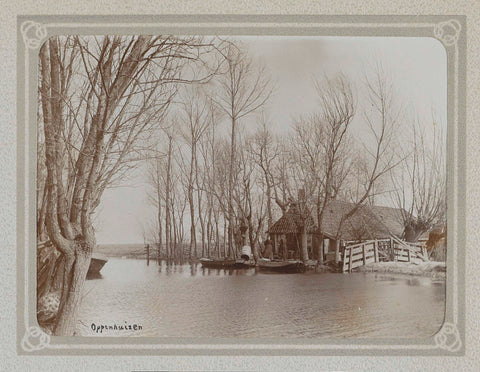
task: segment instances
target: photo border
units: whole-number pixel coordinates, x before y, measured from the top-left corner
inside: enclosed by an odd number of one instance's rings
[[[17,353],[25,355],[209,355],[380,355],[452,355],[460,356],[465,354],[465,303],[466,191],[466,16],[349,16],[295,15],[192,15],[126,16],[32,16],[17,16],[17,266]],[[113,34],[162,34],[308,36],[429,37],[437,39],[445,48],[447,59],[447,224],[446,307],[444,323],[438,333],[427,338],[297,339],[191,338],[130,337],[61,337],[48,335],[39,327],[36,318],[36,173],[38,61],[38,51],[43,42],[51,36],[70,34],[94,35]]]

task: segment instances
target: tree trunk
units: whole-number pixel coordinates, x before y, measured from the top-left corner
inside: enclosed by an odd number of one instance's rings
[[[93,247],[89,246],[84,242],[75,242],[75,256],[66,258],[65,272],[62,295],[55,328],[53,334],[59,336],[73,336],[75,332],[77,315],[78,310],[81,298],[86,275],[90,264]]]
[[[160,174],[161,170],[159,166],[159,161],[157,161],[156,174],[157,192],[158,212],[157,216],[158,224],[158,252],[157,261],[160,265],[161,260],[162,242],[162,207],[161,203],[162,197],[161,199],[160,180]]]
[[[309,257],[308,256],[307,235],[307,228],[305,224],[302,228],[301,234],[301,238],[302,258],[303,262],[304,262],[308,261]]]
[[[235,159],[235,124],[236,124],[234,115],[232,115],[231,138],[231,149],[230,156],[229,173],[228,196],[228,245],[229,257],[233,252],[234,247],[233,236],[233,220],[234,216],[233,205],[233,170]]]
[[[172,146],[173,137],[169,136],[168,156],[167,161],[167,175],[166,180],[165,203],[165,219],[166,241],[166,245],[167,261],[173,256],[172,253],[171,241],[172,235],[171,229],[170,196],[171,171]]]
[[[223,257],[227,258],[227,240],[226,242],[227,234],[227,221],[224,217],[224,227],[223,236],[224,234],[223,241]]]
[[[195,224],[195,210],[194,206],[193,185],[193,180],[195,160],[195,152],[196,152],[194,143],[192,143],[191,156],[191,161],[189,177],[188,182],[188,199],[190,210],[190,220],[191,224],[190,229],[190,247],[189,258],[193,257],[192,256],[192,250],[193,252],[193,256],[197,257],[196,231]]]
[[[259,261],[258,260],[258,249],[253,232],[254,230],[252,224],[251,218],[249,218],[248,221],[249,226],[248,227],[249,235],[249,239],[250,245],[252,249],[252,253],[254,257],[255,262]]]
[[[266,183],[267,191],[267,221],[268,229],[269,231],[273,224],[272,210],[271,201],[272,197],[271,194],[272,194],[270,182],[268,175],[269,174],[265,174]]]
[[[338,263],[340,260],[340,241],[341,240],[337,239],[335,241],[335,263]]]
[[[324,262],[324,240],[322,235],[320,235],[317,248],[318,249],[317,258],[319,264],[323,264]]]
[[[207,219],[206,233],[207,245],[207,257],[210,257],[211,253],[211,242],[213,230],[212,217],[212,211],[210,205],[209,207]]]
[[[42,199],[41,206],[38,213],[37,228],[37,236],[40,241],[45,241],[47,238],[45,227],[46,208],[47,202],[47,187],[44,186],[44,190],[42,194]]]

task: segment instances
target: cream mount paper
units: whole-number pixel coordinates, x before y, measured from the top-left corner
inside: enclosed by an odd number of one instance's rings
[[[179,355],[273,355],[460,355],[464,353],[465,221],[465,18],[460,16],[357,16],[150,16],[110,17],[96,16],[68,17],[31,16],[18,18],[18,192],[18,225],[17,268],[18,298],[17,328],[18,352],[22,354],[54,355],[113,354]],[[448,82],[447,164],[448,248],[445,322],[438,333],[427,339],[289,339],[220,339],[132,337],[58,337],[47,334],[38,326],[36,319],[36,181],[37,91],[39,47],[52,35],[130,35],[134,34],[213,35],[339,36],[390,37],[432,37],[442,43],[447,55]]]

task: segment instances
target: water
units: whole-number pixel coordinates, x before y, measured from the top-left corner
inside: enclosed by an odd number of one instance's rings
[[[227,270],[205,269],[200,265],[158,265],[153,261],[148,268],[144,260],[110,258],[99,279],[87,280],[80,309],[77,334],[85,336],[144,336],[167,337],[241,337],[268,338],[277,337],[300,338],[341,337],[428,337],[437,332],[443,323],[445,304],[445,281],[428,278],[369,273],[340,274],[322,273],[290,274],[265,274],[254,269],[242,270]],[[110,326],[132,326],[132,330],[101,329],[101,325]]]

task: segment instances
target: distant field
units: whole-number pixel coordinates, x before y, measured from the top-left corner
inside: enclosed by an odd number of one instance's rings
[[[144,244],[138,243],[140,244],[98,244],[94,252],[102,254],[108,257],[122,257],[131,258],[146,259],[146,252]],[[158,256],[158,251],[156,245],[150,245],[150,258],[156,259]],[[188,257],[187,251],[187,245],[184,245],[184,251],[185,257]]]
[[[146,258],[145,248],[144,244],[101,244],[96,247],[96,252],[100,253],[108,257],[121,257],[125,256],[128,258]],[[149,256],[153,257],[156,252],[152,249]]]

